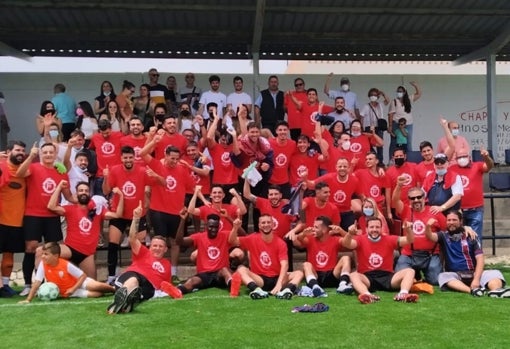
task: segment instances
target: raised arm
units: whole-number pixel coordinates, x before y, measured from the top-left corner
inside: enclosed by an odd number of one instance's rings
[[[231,246],[239,246],[240,243],[238,235],[238,231],[242,224],[242,220],[240,218],[236,218],[233,222],[233,227],[229,235],[228,241]]]
[[[237,215],[240,216],[241,216],[247,213],[247,210],[242,198],[234,187],[229,190],[229,192],[233,197],[231,203],[237,206],[238,207],[237,211]],[[235,198],[235,202],[234,200]]]
[[[39,150],[37,146],[37,142],[34,142],[33,146],[30,151],[29,155],[19,167],[16,172],[16,177],[26,177],[31,174],[30,173],[29,169],[30,165],[37,156],[38,156]]]
[[[350,226],[349,227],[347,233],[342,240],[342,245],[347,248],[352,250],[357,248],[357,241],[352,238],[353,236],[357,234],[357,232],[356,223]]]
[[[409,244],[413,243],[414,240],[413,223],[406,220],[403,224],[403,229],[405,232],[405,236],[402,236],[398,238],[398,246],[400,247]]]
[[[140,200],[138,205],[133,211],[133,217],[132,222],[130,226],[129,235],[128,237],[132,252],[132,253],[137,254],[139,253],[141,246],[141,242],[138,240],[137,236],[139,223],[143,212],[142,201]]]
[[[61,180],[52,194],[49,200],[47,207],[49,210],[61,216],[65,214],[65,209],[62,207],[58,205],[58,204],[62,190],[64,187],[68,188],[68,182],[64,180]]]
[[[415,90],[413,102],[416,102],[422,95],[422,91],[420,87],[417,82],[411,81],[410,84],[411,85],[415,88]]]
[[[333,75],[334,75],[332,71],[331,73],[328,74],[325,81],[323,92],[329,97],[330,86]]]
[[[433,242],[437,242],[438,240],[438,234],[433,232],[432,229],[432,228],[437,222],[437,220],[433,218],[430,218],[427,222],[425,230],[425,234],[426,238]]]
[[[124,196],[122,191],[117,187],[114,187],[112,191],[114,194],[119,196],[119,199],[116,210],[115,212],[109,211],[105,214],[105,219],[110,219],[121,218],[123,214],[124,208]]]
[[[188,212],[186,208],[183,208],[179,213],[180,219],[181,217],[180,222],[177,231],[175,239],[176,240],[176,244],[180,246],[184,246],[188,247],[193,245],[193,241],[192,239],[188,237],[184,237],[184,232],[188,215]]]

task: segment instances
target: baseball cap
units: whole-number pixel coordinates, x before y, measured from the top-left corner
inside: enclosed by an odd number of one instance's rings
[[[448,160],[447,156],[446,155],[442,153],[439,153],[434,156],[434,163],[437,164],[443,164],[447,162]]]
[[[347,83],[351,83],[350,82],[349,78],[345,77],[342,77],[340,81],[341,84],[345,83],[349,84]]]

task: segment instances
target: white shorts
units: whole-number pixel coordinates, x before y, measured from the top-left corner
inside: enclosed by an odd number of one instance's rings
[[[72,294],[68,297],[81,298],[86,298],[88,297],[87,284],[91,278],[87,277],[80,287]]]
[[[480,279],[480,283],[481,287],[486,287],[489,281],[495,279],[500,279],[505,286],[506,282],[504,277],[499,270],[484,270]],[[444,272],[439,274],[438,279],[439,286],[442,287],[452,280],[457,280],[461,281],[460,276],[455,272]]]

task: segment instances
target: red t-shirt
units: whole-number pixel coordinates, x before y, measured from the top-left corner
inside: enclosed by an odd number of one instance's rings
[[[461,208],[466,209],[482,207],[484,204],[483,180],[484,170],[484,162],[473,162],[467,167],[461,167],[456,164],[450,166],[451,170],[455,172],[461,176],[464,193],[461,200]]]
[[[296,152],[292,156],[290,162],[290,184],[293,186],[297,186],[297,183],[301,180],[300,176],[308,169],[308,179],[313,180],[318,177],[319,165],[318,152],[311,156],[308,155],[308,151],[304,153]]]
[[[212,160],[214,166],[214,170],[212,178],[212,184],[238,184],[238,171],[232,162],[230,154],[233,150],[233,146],[229,145],[225,147],[221,145],[215,143],[208,147]]]
[[[360,159],[356,165],[355,169],[365,168],[365,155],[370,151],[372,146],[376,145],[375,139],[364,134],[357,137],[351,137],[350,141],[351,143],[350,149],[354,155]]]
[[[315,197],[307,197],[303,199],[303,203],[306,203],[305,214],[305,223],[307,227],[313,226],[315,219],[320,216],[325,216],[329,218],[333,222],[331,223],[336,225],[340,224],[340,215],[337,206],[331,202],[327,202],[323,207],[318,207],[316,203]]]
[[[145,165],[144,161],[140,156],[140,152],[143,148],[146,142],[146,137],[144,136],[140,138],[135,138],[131,135],[127,135],[123,137],[122,136],[120,143],[121,147],[124,146],[130,146],[134,149],[135,153],[135,161],[136,163],[141,165]]]
[[[211,183],[209,174],[202,176],[196,173],[190,169],[187,170],[189,170],[189,174],[193,180],[194,181],[194,185],[201,185],[202,187],[201,192],[206,195],[210,193]],[[186,156],[182,157],[182,159],[192,166],[195,164],[195,160],[186,155]],[[210,168],[210,160],[207,158],[206,162],[203,164],[203,168],[207,167]],[[192,190],[187,192],[187,194],[193,194],[193,188]]]
[[[290,231],[291,224],[295,219],[293,216],[285,214],[281,212],[281,208],[289,201],[282,199],[277,207],[273,207],[268,199],[257,197],[255,203],[255,207],[259,209],[261,214],[270,214],[272,218],[274,227],[272,232],[276,235],[281,238]]]
[[[281,185],[282,184],[289,183],[289,172],[290,162],[293,155],[297,150],[296,146],[296,142],[290,139],[286,141],[286,143],[282,145],[279,144],[276,138],[270,138],[269,142],[273,150],[274,168],[271,176],[268,183]]]
[[[202,221],[207,222],[207,216],[211,214],[216,214],[220,216],[220,221],[219,230],[226,230],[230,231],[233,226],[231,222],[220,214],[220,210],[214,207],[202,206],[198,208],[200,212],[198,216],[199,216]],[[220,208],[226,210],[228,216],[234,220],[237,216],[237,211],[238,207],[234,205],[230,204],[222,204]]]
[[[288,121],[290,129],[298,129],[301,127],[302,119],[302,114],[300,110],[298,110],[295,104],[289,96],[285,93],[284,100],[284,106],[287,110]],[[292,91],[292,95],[298,100],[304,104],[302,105],[307,104],[307,95],[306,91]]]
[[[133,210],[139,205],[139,201],[142,201],[142,207],[145,199],[145,186],[151,182],[146,174],[145,167],[135,164],[131,170],[129,171],[124,168],[124,165],[120,164],[113,167],[109,170],[108,183],[111,189],[118,187],[123,192],[124,198],[124,208],[122,218],[127,219],[133,219]],[[118,195],[114,195],[113,198],[112,210],[115,211],[117,207],[119,199]],[[145,211],[141,214],[145,216]]]
[[[302,104],[301,114],[302,116],[301,130],[301,134],[313,138],[315,129],[315,117],[314,112],[317,112],[319,107],[319,103],[314,103],[316,104],[311,105],[307,103]],[[334,110],[334,108],[330,106],[324,105],[323,108],[322,114],[326,115]]]
[[[336,266],[338,258],[338,253],[341,248],[340,241],[341,243],[341,238],[335,237],[327,234],[323,242],[313,236],[309,236],[303,240],[302,244],[306,247],[307,253],[307,261],[312,264],[312,265],[316,271],[332,271]]]
[[[168,146],[172,146],[177,147],[180,151],[180,155],[186,154],[186,148],[188,144],[188,140],[180,134],[176,133],[171,135],[164,133],[160,141],[156,145],[154,150],[155,158],[159,160],[165,157],[165,152]]]
[[[134,271],[144,276],[152,284],[155,289],[160,289],[160,286],[163,281],[170,281],[171,277],[171,264],[169,260],[164,258],[159,259],[154,257],[150,252],[148,248],[141,244],[138,254],[132,253],[132,264],[125,271]]]
[[[190,237],[193,241],[194,246],[197,250],[197,256],[196,263],[197,273],[211,272],[215,272],[229,265],[229,246],[228,239],[230,231],[223,230],[218,232],[217,238],[211,239],[208,237],[207,232],[201,232],[190,235]]]
[[[121,138],[125,136],[119,131],[111,131],[109,138],[104,138],[100,133],[96,133],[92,136],[91,141],[89,145],[89,149],[96,151],[98,169],[97,173],[97,177],[103,177],[103,170],[107,165],[110,167],[121,163],[120,157],[121,155]]]
[[[429,219],[432,218],[436,219],[437,223],[431,228],[434,232],[446,230],[446,218],[442,213],[432,214],[429,206],[425,206],[423,211],[421,212],[412,211],[409,206],[405,206],[401,216],[404,221],[414,222],[413,223],[414,240],[412,245],[415,250],[426,250],[431,251],[436,245],[435,253],[439,253],[439,245],[426,238],[425,233],[426,226]],[[409,244],[402,247],[401,252],[403,254],[409,256],[411,255],[411,245]]]
[[[288,260],[287,253],[287,247],[284,241],[278,237],[273,235],[273,238],[271,242],[265,242],[262,238],[261,233],[255,233],[250,235],[239,237],[240,245],[241,248],[249,252],[250,268],[253,273],[269,277],[277,277],[280,273],[281,261]]]
[[[152,186],[150,205],[150,209],[174,215],[178,215],[184,205],[184,202],[186,191],[193,186],[193,182],[186,168],[181,165],[171,168],[162,164],[159,160],[153,158],[148,165],[159,175],[165,178],[166,185],[162,185],[158,182]]]
[[[386,175],[381,176],[377,176],[373,174],[370,170],[365,168],[366,169],[360,169],[355,172],[355,176],[359,179],[359,183],[361,184],[362,192],[365,197],[370,197],[374,199],[378,205],[379,209],[383,209],[383,205],[385,201],[385,196],[382,189],[389,191],[391,186]]]
[[[371,271],[380,270],[390,272],[394,272],[393,266],[394,258],[393,252],[397,247],[399,237],[394,235],[381,235],[380,241],[374,242],[368,239],[368,234],[353,237],[357,243],[357,247],[355,250],[357,254],[358,268],[357,272],[364,273]]]
[[[327,183],[331,191],[331,194],[329,198],[329,201],[337,206],[339,212],[344,212],[351,211],[351,199],[354,194],[361,194],[362,192],[361,186],[359,180],[354,176],[348,174],[346,182],[340,182],[336,173],[329,173],[317,178],[314,182],[316,183],[323,182]]]
[[[392,166],[385,172],[391,186],[391,193],[395,190],[397,183],[397,178],[403,174],[406,178],[406,182],[402,185],[401,190],[401,194],[400,198],[405,205],[409,205],[408,193],[409,189],[417,186],[418,182],[418,176],[416,172],[416,164],[408,162],[406,162],[400,167]]]
[[[102,229],[102,222],[107,211],[103,208],[100,215],[95,215],[91,222],[88,216],[90,210],[79,205],[75,204],[63,206],[65,211],[64,215],[67,221],[67,234],[65,238],[64,243],[68,246],[87,256],[95,254],[100,233]]]
[[[348,160],[349,165],[354,157],[354,153],[352,151],[348,150],[346,151],[338,147],[336,148],[331,146],[328,150],[329,157],[328,157],[327,161],[323,163],[320,167],[325,170],[326,170],[326,172],[336,173],[336,166],[337,162],[340,158],[344,158]]]
[[[67,174],[59,174],[54,167],[48,168],[39,163],[31,163],[29,168],[30,174],[26,179],[27,189],[27,194],[25,210],[25,216],[50,217],[58,216],[48,209],[47,206],[51,196],[57,187],[61,180],[69,181]]]
[[[416,166],[415,170],[417,174],[419,183],[422,184],[424,183],[425,179],[428,175],[435,175],[435,171],[434,162],[426,163],[423,161],[416,165]]]

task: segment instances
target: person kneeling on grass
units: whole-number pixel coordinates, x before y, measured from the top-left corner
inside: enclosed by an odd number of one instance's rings
[[[414,234],[412,230],[412,224],[408,222],[403,226],[407,236],[381,235],[382,225],[382,221],[377,217],[368,217],[366,224],[367,234],[355,236],[358,231],[355,224],[351,225],[348,230],[348,234],[344,237],[342,242],[345,247],[356,251],[358,263],[358,267],[357,272],[350,273],[350,278],[355,291],[359,294],[358,299],[361,303],[366,304],[380,301],[379,297],[371,293],[371,291],[381,290],[388,291],[401,289],[394,298],[395,301],[404,302],[417,302],[419,296],[408,292],[412,286],[415,275],[415,271],[411,268],[405,268],[395,273],[393,267],[393,253],[395,249],[404,245],[412,243],[414,239]]]
[[[192,234],[188,237],[183,237],[185,227],[187,218],[187,210],[184,208],[180,213],[181,219],[176,237],[176,242],[179,246],[194,247],[197,252],[196,262],[197,274],[187,279],[184,283],[177,286],[182,295],[190,292],[194,289],[204,289],[212,287],[217,287],[224,288],[228,286],[231,288],[231,295],[236,296],[238,295],[241,280],[240,275],[236,273],[234,279],[228,267],[229,263],[229,244],[228,240],[230,231],[225,230],[219,231],[220,223],[220,216],[216,214],[209,214],[206,218],[206,231]],[[161,288],[166,292],[167,287]]]
[[[252,299],[259,299],[268,298],[270,293],[279,299],[291,299],[295,291],[297,286],[303,278],[303,271],[288,272],[287,246],[283,240],[273,234],[273,217],[267,214],[261,214],[258,224],[259,232],[246,236],[238,237],[237,232],[243,222],[238,218],[234,221],[233,228],[229,236],[229,243],[234,246],[238,246],[249,252],[250,269],[243,265],[239,266],[236,272],[240,274],[242,281],[248,288]]]
[[[484,257],[481,243],[476,235],[473,237],[466,233],[465,228],[462,224],[462,214],[458,211],[452,211],[447,214],[446,219],[447,231],[433,232],[431,227],[436,223],[434,218],[429,219],[425,232],[427,238],[434,242],[438,242],[441,246],[445,262],[445,272],[439,274],[438,280],[442,290],[450,289],[459,292],[470,293],[474,296],[479,297],[483,296],[487,292],[488,297],[503,298],[510,298],[510,288],[504,288],[506,282],[502,274],[499,270],[484,270]]]
[[[43,281],[55,283],[58,287],[60,292],[60,297],[65,298],[71,297],[86,298],[99,297],[106,293],[112,293],[116,290],[111,286],[105,283],[99,282],[89,277],[80,269],[68,261],[60,257],[61,248],[59,244],[55,242],[49,242],[44,245],[42,249],[42,259],[37,269],[35,280],[26,299],[18,303],[30,303],[32,299],[36,296],[37,292]]]
[[[152,238],[149,248],[145,247],[137,238],[139,222],[142,215],[142,201],[133,211],[133,217],[128,236],[132,254],[132,264],[113,282],[117,289],[115,293],[113,302],[108,306],[107,311],[110,314],[115,314],[121,312],[131,312],[137,304],[153,297],[156,289],[159,289],[164,282],[169,282],[171,278],[171,265],[168,259],[163,258],[167,250],[166,238],[162,236],[157,235]]]

